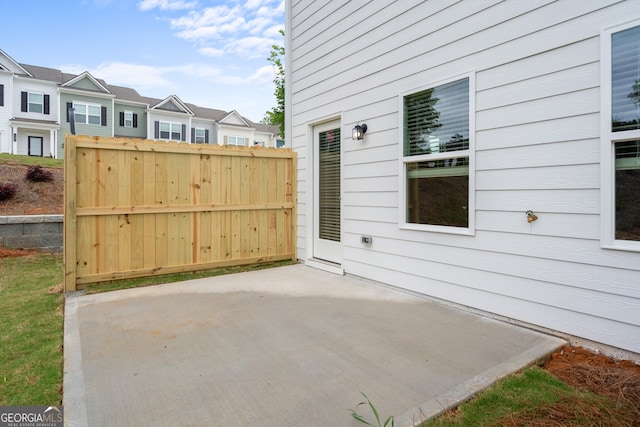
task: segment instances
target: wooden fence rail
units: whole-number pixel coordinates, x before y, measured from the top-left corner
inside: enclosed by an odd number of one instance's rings
[[[64,245],[65,292],[74,291],[86,284],[119,279],[207,269],[216,267],[295,259],[296,198],[296,155],[291,150],[218,146],[67,135],[65,139],[65,190]]]

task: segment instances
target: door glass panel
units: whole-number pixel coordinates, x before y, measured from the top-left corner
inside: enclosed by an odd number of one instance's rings
[[[340,219],[341,215],[340,208],[340,128],[319,132],[319,238],[339,242],[340,240]]]
[[[28,140],[29,145],[28,150],[28,154],[31,156],[36,156],[41,157],[43,156],[42,151],[43,147],[43,138],[39,137],[29,137]]]

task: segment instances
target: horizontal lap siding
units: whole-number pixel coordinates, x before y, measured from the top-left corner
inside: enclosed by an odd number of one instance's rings
[[[147,138],[147,128],[146,107],[133,106],[122,104],[115,104],[114,109],[114,136],[119,137]],[[136,127],[125,127],[124,125],[120,126],[120,115],[127,111],[137,115],[136,120]]]
[[[565,1],[498,2],[398,1],[393,3],[361,2],[292,2],[292,143],[299,155],[299,170],[298,252],[306,250],[306,188],[312,182],[305,169],[308,124],[319,118],[340,114],[345,136],[357,122],[366,122],[369,128],[364,141],[343,140],[343,240],[346,272],[640,353],[640,253],[604,250],[600,246],[600,29],[640,16],[639,1]],[[470,70],[476,71],[476,187],[475,236],[464,236],[399,229],[398,222],[404,210],[399,207],[399,94]],[[373,244],[367,248],[360,243],[360,235],[373,235]],[[540,219],[528,224],[525,211],[533,210]]]

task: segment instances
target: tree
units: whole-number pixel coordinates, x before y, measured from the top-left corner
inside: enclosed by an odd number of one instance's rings
[[[285,48],[277,45],[272,45],[271,55],[267,59],[272,65],[274,69],[275,77],[273,81],[275,85],[274,95],[275,95],[278,104],[270,110],[266,112],[262,122],[271,125],[278,125],[280,129],[280,134],[284,139],[284,120],[285,98],[285,75],[283,62],[285,53]],[[284,30],[279,30],[280,34],[284,37]]]
[[[430,153],[433,148],[430,136],[443,125],[439,121],[440,113],[435,107],[439,99],[434,96],[434,89],[432,88],[413,94],[404,97],[405,121],[405,137],[407,140],[405,147],[405,155],[425,154]]]
[[[636,106],[640,107],[640,78],[639,80],[638,78],[632,86],[632,92],[628,94],[628,98],[629,98],[635,102]]]

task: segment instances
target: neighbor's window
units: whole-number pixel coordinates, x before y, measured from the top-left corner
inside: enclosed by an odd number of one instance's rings
[[[75,123],[95,124],[100,125],[101,123],[101,106],[97,105],[87,104],[74,102],[73,106],[75,110]]]
[[[180,141],[182,141],[182,125],[179,123],[159,122],[159,134],[161,139]]]
[[[182,129],[182,125],[178,123],[171,123],[171,135],[170,139],[175,140],[181,141],[182,139],[182,135],[181,133]]]
[[[640,241],[640,25],[611,33],[610,75],[611,95],[610,101],[611,115],[610,131],[606,143],[612,146],[608,151],[613,157],[613,200],[612,205],[614,213],[613,224],[614,241]],[[604,216],[611,216],[607,212]]]
[[[129,111],[125,111],[124,114],[124,126],[127,127],[133,127],[133,112]]]
[[[195,128],[195,143],[205,143],[205,129],[203,128]]]
[[[160,132],[160,138],[163,139],[170,139],[171,128],[171,124],[166,122],[160,122],[159,126]]]
[[[472,195],[470,178],[470,136],[472,132],[470,118],[470,76],[402,96],[403,138],[402,164],[405,176],[404,201],[405,216],[404,223],[431,226],[457,227],[463,229],[471,229],[471,205]]]
[[[44,95],[40,93],[36,93],[28,92],[28,111],[36,113],[43,113],[44,109],[43,107],[44,103]]]
[[[232,136],[227,136],[227,145],[244,146],[246,146],[248,138],[244,137]]]

